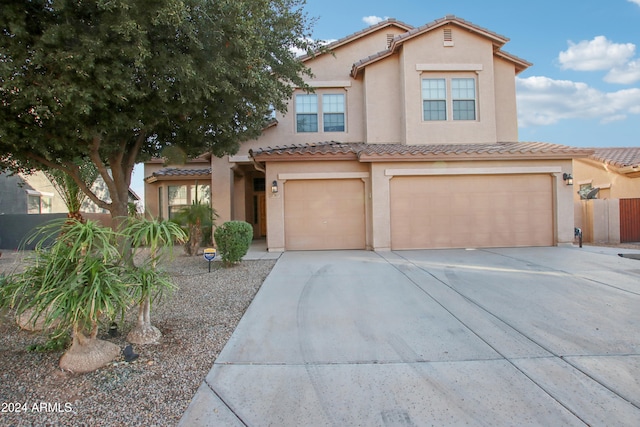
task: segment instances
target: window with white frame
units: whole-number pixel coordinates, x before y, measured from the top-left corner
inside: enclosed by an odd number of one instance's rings
[[[297,94],[295,99],[296,101],[296,131],[301,133],[304,132],[318,132],[318,104],[317,95],[313,94]]]
[[[476,120],[476,97],[475,80],[472,78],[455,78],[451,79],[452,93],[453,120]]]
[[[295,98],[296,122],[296,132],[300,133],[311,132],[345,132],[346,126],[346,117],[345,94],[326,93],[321,95],[321,104],[318,94],[297,94]]]
[[[447,120],[446,109],[446,83],[445,79],[422,79],[422,86],[423,110],[423,117],[425,121],[442,121]]]
[[[45,193],[31,190],[27,190],[27,214],[33,214],[52,213],[52,205],[53,193]]]
[[[209,185],[190,185],[190,203],[203,204],[211,205],[211,193]]]
[[[474,78],[453,78],[449,79],[441,78],[422,78],[422,85],[423,115],[423,121],[448,121],[450,116],[452,120],[469,121],[476,120],[477,114],[476,91],[476,82]]]
[[[168,209],[169,219],[172,219],[174,215],[178,212],[184,207],[188,206],[187,193],[187,185],[168,185]]]
[[[322,108],[323,112],[323,128],[325,132],[345,132],[345,107],[344,94],[325,94],[322,96],[323,100],[323,104]]]

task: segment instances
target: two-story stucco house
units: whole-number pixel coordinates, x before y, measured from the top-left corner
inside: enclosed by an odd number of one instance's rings
[[[257,140],[244,143],[237,155],[211,159],[211,200],[222,221],[239,218],[254,225],[255,237],[266,236],[269,251],[332,249],[370,249],[374,250],[514,246],[550,246],[573,241],[573,190],[562,178],[571,172],[573,158],[589,155],[589,151],[555,144],[518,142],[515,76],[532,64],[501,49],[509,39],[455,16],[448,16],[418,28],[390,19],[328,45],[332,52],[301,58],[313,71],[313,94],[296,89],[285,115],[278,114]],[[162,194],[162,188],[147,188],[147,194]]]

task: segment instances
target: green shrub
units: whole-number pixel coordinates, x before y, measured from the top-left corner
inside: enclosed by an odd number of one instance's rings
[[[240,262],[243,256],[247,253],[251,243],[253,235],[253,228],[249,223],[242,221],[228,221],[215,229],[214,236],[222,261],[227,265],[234,264]]]

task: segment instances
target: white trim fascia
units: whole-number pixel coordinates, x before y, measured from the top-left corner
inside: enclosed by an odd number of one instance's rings
[[[441,64],[416,64],[416,71],[483,71],[483,64],[464,64],[446,63]]]
[[[287,180],[308,180],[331,179],[362,179],[369,178],[369,172],[328,172],[324,173],[278,173],[278,180],[286,181]]]
[[[314,88],[325,88],[346,87],[351,87],[352,84],[350,80],[337,80],[335,81],[305,81],[305,85],[306,84]]]
[[[550,174],[561,173],[562,169],[559,167],[503,167],[481,168],[451,168],[447,169],[439,168],[409,169],[385,169],[385,176],[431,176],[454,175],[492,175],[535,174]]]
[[[229,158],[229,162],[232,163],[241,163],[252,162],[252,161],[249,155],[230,155]]]
[[[48,192],[42,192],[33,190],[25,189],[25,192],[29,195],[37,196],[54,197],[54,193]]]

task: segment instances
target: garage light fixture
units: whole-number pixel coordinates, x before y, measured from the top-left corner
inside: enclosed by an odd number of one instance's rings
[[[276,180],[275,179],[272,183],[271,190],[273,194],[279,193],[278,192],[278,184]]]
[[[566,185],[570,186],[573,185],[573,178],[571,174],[564,173],[563,176],[563,180],[564,180]]]

